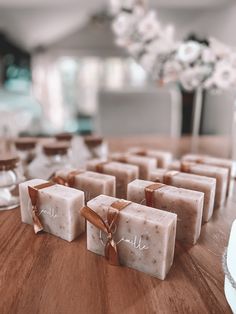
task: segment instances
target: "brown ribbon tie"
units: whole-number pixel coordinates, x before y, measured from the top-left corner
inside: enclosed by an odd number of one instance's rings
[[[32,217],[34,230],[35,234],[40,233],[38,232],[43,231],[43,227],[41,222],[39,218],[38,201],[38,194],[39,190],[55,185],[55,183],[51,182],[47,182],[42,184],[34,186],[35,187],[28,186],[28,191],[32,206]]]
[[[122,156],[120,157],[114,159],[114,160],[121,163],[128,163],[128,158],[126,156]]]
[[[181,172],[190,173],[191,172],[191,168],[192,164],[187,162],[181,162],[180,166],[180,170]]]
[[[60,176],[54,176],[52,179],[53,182],[55,183],[69,187],[73,187],[75,183],[75,179],[76,175],[78,175],[83,173],[86,171],[79,171],[75,170],[68,173],[69,174],[65,177],[67,178],[64,178]]]
[[[163,183],[167,185],[171,185],[172,184],[172,180],[173,176],[174,176],[180,173],[179,171],[171,170],[169,171],[168,171],[164,174],[163,179]]]
[[[166,186],[165,184],[159,183],[154,183],[150,185],[145,188],[145,195],[146,205],[150,207],[153,207],[154,205],[154,191],[155,191]]]
[[[95,167],[95,171],[99,173],[103,173],[104,171],[104,165],[108,164],[109,162],[110,164],[110,159],[109,161],[105,161],[98,163]]]
[[[140,150],[136,152],[135,151],[135,155],[142,156],[147,156],[147,150]]]
[[[102,217],[97,214],[97,213],[87,206],[83,207],[81,210],[81,215],[92,224],[107,235],[107,241],[105,247],[105,257],[111,265],[119,266],[120,265],[118,252],[117,247],[117,245],[113,237],[113,232],[112,232],[116,222],[118,222],[119,212],[129,205],[131,202],[123,200],[118,200],[116,201],[110,205],[107,214],[107,222],[102,219]]]
[[[203,158],[199,158],[197,159],[193,162],[200,164],[204,164],[204,159]]]

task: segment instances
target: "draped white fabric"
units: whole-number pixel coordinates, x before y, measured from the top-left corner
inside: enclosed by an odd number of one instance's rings
[[[15,40],[27,49],[31,49],[39,45],[47,45],[52,43],[64,36],[83,26],[91,15],[105,8],[107,0],[86,1],[86,0],[6,0],[0,0],[0,29],[6,32],[11,38]],[[167,20],[171,20],[172,13],[171,10],[177,8],[179,9],[175,14],[173,22],[179,27],[187,22],[189,16],[191,16],[190,23],[186,31],[194,31],[197,26],[200,30],[208,21],[207,17],[210,12],[210,8],[218,9],[220,12],[224,11],[226,5],[234,4],[234,0],[157,0],[147,0],[151,7],[157,8],[163,10],[164,21],[167,14]],[[198,15],[199,24],[195,20],[192,13],[196,10],[202,10],[201,19]],[[188,9],[188,11],[183,20],[183,15],[180,9]],[[202,19],[206,21],[203,24]],[[203,11],[207,8],[207,12]]]

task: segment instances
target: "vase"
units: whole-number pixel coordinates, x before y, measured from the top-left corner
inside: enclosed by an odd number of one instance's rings
[[[193,103],[192,122],[192,131],[191,136],[192,134],[191,141],[191,149],[192,153],[197,153],[198,151],[198,140],[200,133],[201,117],[202,113],[203,93],[203,88],[201,87],[199,87],[195,90]]]

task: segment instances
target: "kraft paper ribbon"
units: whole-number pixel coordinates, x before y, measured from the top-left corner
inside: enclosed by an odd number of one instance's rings
[[[147,150],[140,150],[136,152],[135,151],[135,155],[142,156],[147,156]]]
[[[203,158],[199,158],[197,159],[193,162],[200,164],[204,164],[205,162]]]
[[[150,185],[145,188],[145,195],[146,205],[150,207],[153,207],[154,205],[154,191],[155,191],[166,186],[165,184],[159,183],[154,183]]]
[[[95,168],[95,171],[99,173],[103,173],[104,169],[103,170],[104,165],[108,164],[110,161],[104,161],[99,163],[98,163]]]
[[[122,157],[115,158],[115,161],[122,163],[128,163],[128,157],[124,156],[120,156]]]
[[[81,215],[92,224],[107,235],[107,241],[105,247],[105,257],[109,263],[110,264],[115,266],[119,266],[120,265],[118,252],[117,245],[113,237],[113,235],[112,231],[115,224],[118,220],[120,211],[127,207],[131,202],[123,200],[118,200],[111,204],[108,209],[107,216],[107,222],[103,220],[101,216],[100,216],[88,206],[83,207],[81,210]]]
[[[193,165],[187,162],[181,162],[180,166],[180,170],[181,172],[190,173],[191,171],[191,166]]]
[[[78,171],[77,170],[69,172],[67,176],[65,177],[67,178],[64,178],[60,176],[56,176],[52,177],[51,181],[52,180],[55,183],[69,187],[73,187],[75,183],[75,179],[76,175],[78,175],[83,173],[86,171]]]
[[[159,183],[163,182],[163,184],[167,185],[171,185],[173,176],[174,176],[180,173],[179,171],[171,170],[169,171],[167,171],[163,176],[163,180],[162,180],[158,177],[153,181]]]
[[[29,186],[28,187],[28,191],[32,206],[32,217],[34,230],[35,234],[40,233],[38,232],[43,231],[43,227],[41,222],[39,218],[38,201],[39,190],[55,185],[55,183],[51,182],[47,182],[33,187]]]

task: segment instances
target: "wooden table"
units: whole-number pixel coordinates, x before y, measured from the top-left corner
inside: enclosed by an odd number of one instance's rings
[[[18,313],[31,314],[37,313],[48,314],[72,313],[91,314],[122,314],[131,313],[135,314],[156,313],[164,314],[181,313],[231,313],[224,295],[224,277],[221,265],[222,252],[227,244],[231,225],[236,216],[236,196],[230,196],[225,207],[215,211],[212,220],[203,226],[200,238],[197,245],[190,247],[177,243],[174,262],[165,282],[134,270],[123,267],[112,267],[101,257],[86,250],[86,239],[84,235],[71,243],[66,242],[48,234],[34,235],[32,227],[21,223],[19,209],[0,213],[0,314],[14,314]],[[189,139],[173,140],[150,138],[145,140],[131,139],[116,139],[111,142],[111,149],[125,149],[134,142],[146,144],[144,146],[163,147],[173,149],[184,152],[188,149]],[[228,154],[222,148],[228,146],[226,141],[214,138],[201,138],[200,143],[201,151],[217,153],[221,155]]]

